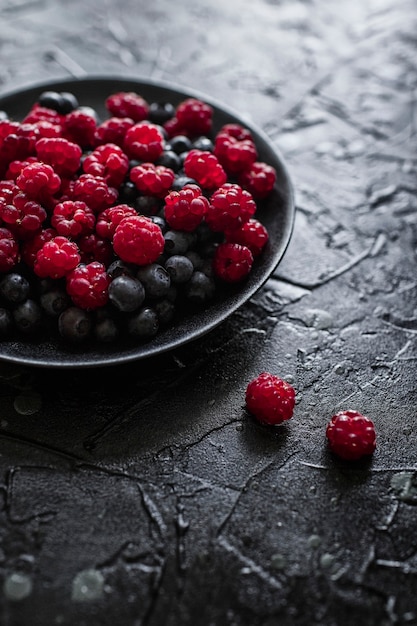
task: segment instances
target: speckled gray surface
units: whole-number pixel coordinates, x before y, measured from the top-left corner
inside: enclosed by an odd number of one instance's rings
[[[416,249],[416,34],[416,2],[387,0],[243,1],[109,2],[3,0],[0,6],[0,94],[38,81],[101,73],[167,80],[212,95],[263,129],[284,155],[296,189],[297,212],[293,237],[283,261],[262,289],[226,322],[205,337],[165,355],[125,366],[68,373],[1,364],[0,447],[1,489],[0,520],[0,623],[4,626],[43,626],[48,625],[205,626],[384,626],[417,624]],[[324,431],[331,414],[346,407],[362,411],[375,421],[379,444],[371,462],[353,467],[335,460],[326,449]],[[246,383],[264,369],[291,380],[298,391],[294,419],[274,431],[257,425],[243,409]]]

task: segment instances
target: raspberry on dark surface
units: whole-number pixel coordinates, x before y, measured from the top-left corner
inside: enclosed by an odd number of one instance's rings
[[[0,217],[4,223],[18,239],[28,239],[35,235],[41,228],[47,216],[46,210],[37,202],[28,198],[22,191],[15,195],[11,204],[0,203]]]
[[[248,384],[245,397],[247,410],[260,422],[269,425],[278,425],[288,420],[292,417],[295,404],[295,390],[289,383],[270,373],[263,372]]]
[[[350,410],[339,412],[332,417],[326,429],[326,435],[330,449],[335,454],[341,458],[346,460],[353,461],[372,455],[376,447],[376,436],[374,424],[371,419],[356,411]]]
[[[61,178],[56,174],[51,166],[40,162],[33,162],[22,168],[20,174],[16,180],[17,186],[31,199],[42,201],[49,196],[53,195],[59,191],[61,184]]]

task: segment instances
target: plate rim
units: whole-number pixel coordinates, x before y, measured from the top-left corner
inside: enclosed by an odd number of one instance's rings
[[[256,282],[248,289],[243,289],[240,297],[235,298],[226,310],[219,310],[213,318],[200,325],[187,336],[178,337],[167,341],[161,346],[153,346],[152,341],[136,345],[134,352],[97,355],[89,357],[88,352],[80,352],[80,359],[66,358],[58,361],[39,358],[2,353],[0,344],[0,362],[40,368],[65,369],[79,369],[105,367],[131,363],[164,354],[198,339],[209,333],[221,324],[246,303],[259,291],[271,276],[286,252],[293,232],[296,212],[294,186],[285,160],[279,148],[273,144],[265,131],[232,107],[201,91],[172,81],[155,79],[139,76],[104,74],[98,73],[75,78],[71,77],[48,79],[20,85],[14,89],[0,92],[0,107],[7,109],[7,101],[29,92],[41,91],[67,85],[78,85],[107,82],[126,83],[140,87],[167,90],[175,93],[177,97],[193,97],[201,99],[221,113],[233,118],[249,129],[275,156],[286,184],[285,204],[286,208],[286,230],[279,244],[279,253],[274,254],[261,280]],[[22,344],[22,341],[16,340],[10,343]],[[46,345],[45,340],[41,344]]]

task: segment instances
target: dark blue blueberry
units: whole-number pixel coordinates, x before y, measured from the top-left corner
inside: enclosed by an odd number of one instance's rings
[[[163,266],[157,263],[153,263],[139,268],[137,272],[137,277],[143,285],[145,289],[146,297],[151,298],[162,298],[166,296],[170,288],[171,282],[170,276]]]
[[[12,330],[14,325],[12,313],[8,309],[0,308],[0,339],[9,336]]]
[[[79,107],[79,103],[78,100],[74,94],[70,92],[60,92],[61,100],[61,109],[59,112],[63,114],[67,114],[73,111]]]
[[[40,298],[40,303],[42,308],[48,316],[58,316],[71,304],[71,300],[67,293],[64,289],[53,289],[55,290],[48,291],[42,294]]]
[[[154,215],[150,217],[151,220],[161,228],[162,233],[166,233],[168,226],[166,221],[162,216],[158,215]]]
[[[174,180],[170,188],[174,191],[180,191],[185,185],[189,184],[193,184],[197,185],[198,184],[196,180],[187,176],[183,174],[179,174]]]
[[[203,273],[199,271],[195,271],[191,278],[185,286],[185,293],[187,298],[192,302],[196,304],[203,304],[213,298],[215,291],[215,284],[214,280]]]
[[[151,122],[158,125],[163,124],[170,119],[175,116],[175,110],[174,106],[170,103],[166,102],[154,102],[150,104],[149,109],[148,117]]]
[[[169,148],[177,154],[181,154],[181,153],[190,151],[192,148],[192,142],[187,136],[183,135],[177,135],[169,140]]]
[[[164,250],[167,254],[172,255],[178,255],[176,254],[184,255],[190,247],[191,243],[192,243],[194,238],[192,233],[188,233],[184,231],[169,230],[164,234],[165,244]]]
[[[42,320],[42,311],[38,304],[34,300],[28,299],[24,302],[19,304],[13,311],[13,318],[17,329],[21,332],[27,334],[32,334],[39,330]]]
[[[74,306],[65,310],[60,316],[58,320],[58,329],[60,334],[64,339],[74,343],[80,343],[89,338],[92,328],[92,323],[91,314],[84,310]]]
[[[179,284],[186,283],[191,277],[194,271],[194,266],[190,259],[183,255],[171,255],[165,263],[165,268],[170,276],[173,283]]]
[[[119,188],[119,196],[118,201],[119,203],[132,204],[136,199],[138,195],[138,191],[134,183],[130,181],[125,181]]]
[[[0,282],[0,295],[8,302],[12,304],[18,304],[24,302],[29,297],[30,291],[30,286],[28,280],[21,275],[15,272],[11,272],[3,277]]]
[[[166,298],[158,301],[153,305],[156,314],[161,325],[166,325],[170,323],[173,319],[175,315],[175,304]]]
[[[48,90],[41,93],[38,99],[38,103],[40,106],[48,108],[54,110],[59,113],[61,113],[61,108],[63,104],[63,100],[61,94],[55,91]]]
[[[151,307],[144,307],[139,312],[135,313],[129,318],[127,328],[129,335],[139,338],[149,338],[153,336],[158,332],[159,326],[159,321],[156,313]]]
[[[134,202],[134,207],[137,212],[143,215],[149,216],[154,215],[161,209],[162,205],[162,201],[154,196],[139,195]]]
[[[157,165],[161,165],[165,167],[169,168],[175,172],[177,172],[181,165],[181,161],[178,154],[171,150],[165,150],[156,162]]]
[[[192,263],[195,270],[200,270],[203,265],[204,261],[200,254],[194,250],[188,250],[185,255]]]
[[[120,275],[112,280],[108,290],[110,302],[121,312],[132,312],[137,310],[143,304],[145,297],[145,289],[142,283],[138,279],[124,275]]]
[[[214,148],[213,142],[207,137],[203,136],[199,137],[194,140],[192,145],[193,149],[197,149],[202,151],[213,152]]]
[[[107,270],[107,274],[113,279],[119,276],[133,276],[133,272],[130,266],[128,265],[120,259],[117,259],[108,266]]]
[[[103,308],[98,310],[96,313],[96,317],[93,329],[93,335],[100,343],[111,343],[118,339],[120,335],[120,332],[115,320],[107,309]]]

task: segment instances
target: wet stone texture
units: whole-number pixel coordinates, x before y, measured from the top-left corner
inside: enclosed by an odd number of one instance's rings
[[[0,367],[0,623],[4,626],[114,626],[276,626],[417,625],[417,554],[416,275],[417,206],[416,111],[416,3],[408,0],[313,0],[203,1],[109,2],[3,0],[0,7],[0,85],[1,93],[40,80],[108,74],[168,80],[218,98],[263,129],[285,156],[296,190],[297,212],[291,246],[273,275],[252,300],[208,336],[170,354],[123,367],[70,373],[28,369],[3,363]],[[371,462],[351,466],[332,457],[325,448],[325,424],[335,411],[356,408],[375,420],[379,444]],[[264,369],[286,378],[298,389],[294,419],[274,431],[256,424],[243,408],[246,384]]]

